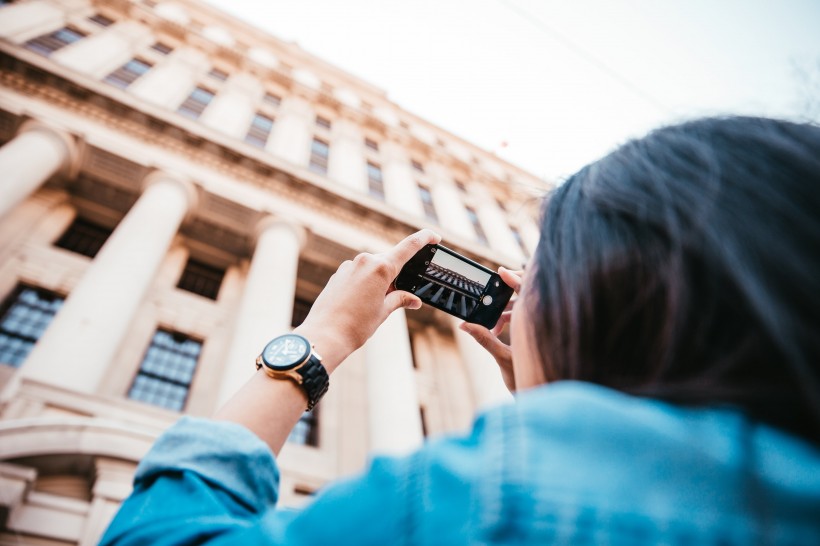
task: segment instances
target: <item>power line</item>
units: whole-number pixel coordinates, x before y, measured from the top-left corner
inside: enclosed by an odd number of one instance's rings
[[[553,38],[579,57],[600,70],[634,94],[652,105],[667,114],[673,115],[671,109],[654,97],[640,88],[618,72],[563,34],[548,25],[528,11],[506,0],[496,0],[503,6],[543,33]]]

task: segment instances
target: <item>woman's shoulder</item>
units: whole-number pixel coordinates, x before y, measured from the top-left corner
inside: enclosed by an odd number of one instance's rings
[[[644,527],[646,532],[679,528],[686,532],[739,533],[749,539],[757,531],[756,524],[765,515],[783,538],[802,526],[817,534],[816,521],[820,521],[820,450],[776,430],[754,423],[732,408],[685,408],[655,400],[635,397],[592,384],[564,381],[518,394],[516,403],[491,409],[480,416],[469,437],[432,442],[420,455],[439,468],[435,475],[455,474],[448,484],[463,483],[469,491],[473,521],[489,532],[520,523],[521,532],[533,532],[530,522],[569,527],[579,515],[602,524],[621,521],[623,528]]]

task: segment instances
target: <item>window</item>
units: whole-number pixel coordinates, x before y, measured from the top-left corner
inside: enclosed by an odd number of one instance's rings
[[[124,89],[128,87],[141,76],[150,70],[151,64],[138,58],[134,58],[104,78],[104,81],[119,88]]]
[[[313,302],[309,300],[297,297],[294,301],[291,325],[294,328],[302,324],[311,309]]]
[[[420,418],[420,422],[422,430],[423,437],[426,438],[430,435],[429,434],[427,419],[425,409],[423,406],[419,407]]]
[[[266,92],[263,97],[263,103],[276,107],[280,105],[281,101],[280,97],[272,93]]]
[[[420,173],[424,173],[424,169],[422,165],[419,161],[415,160],[411,160],[411,164],[414,170],[415,170]]]
[[[471,207],[467,206],[466,209],[469,219],[472,225],[476,235],[478,239],[481,243],[486,245],[488,242],[486,235],[481,225],[475,210]]]
[[[228,77],[228,73],[220,69],[216,68],[212,68],[209,72],[208,75],[213,78],[219,81],[225,81]]]
[[[315,137],[312,142],[309,169],[320,174],[326,174],[327,170],[329,153],[329,144]]]
[[[64,298],[43,289],[20,285],[15,290],[0,309],[0,363],[15,367],[19,367],[28,356],[34,345],[44,332],[57,312],[63,304]]]
[[[331,121],[321,116],[317,116],[315,120],[316,125],[319,127],[326,129],[330,129],[331,127]]]
[[[523,240],[523,238],[520,232],[516,227],[510,226],[510,230],[513,236],[520,248],[522,252],[525,257],[529,257],[529,252]]]
[[[214,267],[193,259],[189,259],[181,276],[177,287],[213,300],[216,300],[225,273],[224,269]]]
[[[89,17],[88,20],[93,22],[103,27],[107,27],[113,24],[115,21],[101,14],[96,14],[96,15]]]
[[[156,331],[128,394],[129,398],[180,412],[184,407],[203,343],[182,334],[161,329]]]
[[[377,152],[379,151],[379,147],[377,142],[371,139],[367,138],[365,138],[365,145],[367,148]]]
[[[274,121],[273,119],[269,117],[257,112],[254,116],[248,131],[245,137],[245,142],[261,148],[264,148],[272,129]]]
[[[78,217],[72,223],[55,244],[55,246],[86,256],[90,258],[94,258],[107,239],[111,235],[112,230]]]
[[[426,185],[418,184],[419,195],[422,202],[426,218],[432,222],[437,223],[438,219],[430,190]]]
[[[466,186],[463,181],[458,180],[454,180],[455,184],[458,190],[462,193],[466,194],[467,190]]]
[[[161,42],[155,42],[151,47],[151,49],[158,52],[163,55],[169,55],[173,50],[171,47]]]
[[[318,405],[313,410],[304,412],[288,436],[287,442],[316,447],[318,446]]]
[[[179,107],[177,111],[182,114],[192,119],[197,119],[202,113],[210,102],[214,98],[215,94],[209,90],[202,87],[197,86],[183,103]]]
[[[369,195],[383,201],[385,198],[384,186],[381,167],[371,162],[367,162],[367,171],[369,190]]]
[[[65,27],[51,33],[39,36],[28,41],[24,44],[26,48],[44,56],[49,56],[54,52],[66,46],[78,41],[86,36],[86,34],[76,29],[69,27]]]
[[[497,204],[501,211],[507,212],[507,207],[504,201],[500,198],[495,198],[495,200]]]

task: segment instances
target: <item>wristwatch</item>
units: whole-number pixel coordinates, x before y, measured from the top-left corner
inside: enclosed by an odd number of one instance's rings
[[[315,352],[307,339],[297,334],[285,334],[270,341],[256,360],[257,371],[264,366],[266,374],[270,377],[276,379],[289,379],[299,385],[306,395],[308,400],[307,410],[311,410],[327,391],[329,386],[329,377],[326,370],[321,362],[321,356]]]

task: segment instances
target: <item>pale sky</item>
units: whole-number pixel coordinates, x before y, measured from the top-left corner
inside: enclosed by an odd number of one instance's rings
[[[736,113],[805,119],[807,85],[796,75],[795,64],[820,74],[820,0],[486,0],[210,0],[211,4],[248,21],[381,88],[402,107],[541,177],[555,180],[572,173],[625,140],[660,125],[697,116]]]

